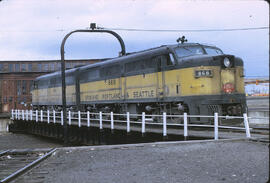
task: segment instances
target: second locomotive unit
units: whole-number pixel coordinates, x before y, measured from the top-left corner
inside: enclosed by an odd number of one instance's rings
[[[231,55],[225,54],[218,47],[194,43],[181,43],[183,44],[166,45],[138,52],[128,54],[101,62],[81,67],[66,70],[67,99],[67,103],[69,110],[94,111],[99,111],[123,113],[127,112],[134,113],[160,114],[163,112],[170,114],[183,114],[183,112],[193,115],[212,115],[217,112],[221,115],[233,115],[240,116],[246,109],[246,101],[244,87],[244,78],[243,63],[242,59]],[[56,72],[36,78],[32,92],[33,100],[33,107],[40,109],[61,109],[61,72]]]

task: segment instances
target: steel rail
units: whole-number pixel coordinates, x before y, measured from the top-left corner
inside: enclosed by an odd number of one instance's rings
[[[47,158],[53,153],[56,151],[56,148],[52,149],[52,150],[41,157],[34,161],[22,168],[13,173],[7,177],[1,180],[0,183],[7,183],[13,180],[24,173],[32,168]]]
[[[10,151],[11,150],[7,150],[0,152],[0,157],[4,155]]]

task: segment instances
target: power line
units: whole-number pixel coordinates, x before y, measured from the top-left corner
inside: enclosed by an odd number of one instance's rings
[[[101,29],[117,30],[120,31],[129,31],[146,32],[211,32],[234,31],[241,31],[256,30],[260,30],[269,29],[269,27],[256,27],[240,28],[236,28],[218,29],[146,29],[128,28],[112,28],[98,27]]]
[[[29,33],[38,32],[60,32],[69,31],[66,29],[56,29],[54,30],[0,30],[0,32],[24,32],[28,33],[29,31]],[[72,29],[69,29],[70,32]]]
[[[124,31],[143,32],[217,32],[236,31],[240,31],[259,30],[265,30],[270,28],[268,27],[255,27],[241,28],[237,28],[219,29],[149,29],[131,28],[112,28],[102,27],[98,27],[98,29],[104,29],[113,30]],[[31,32],[29,33],[36,32],[59,32],[70,31],[74,29],[53,29],[51,30],[0,30],[0,32]],[[88,29],[90,28],[85,28]]]

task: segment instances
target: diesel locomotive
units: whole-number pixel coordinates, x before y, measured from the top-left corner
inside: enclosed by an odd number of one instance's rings
[[[165,111],[168,114],[183,114],[183,112],[193,115],[212,115],[217,112],[221,115],[240,116],[246,111],[246,101],[244,87],[244,76],[243,63],[242,59],[235,56],[223,53],[221,49],[213,46],[196,43],[181,43],[172,45],[165,45],[138,52],[130,53],[123,56],[97,63],[72,69],[66,70],[66,90],[68,110],[76,110],[97,112],[98,111],[122,113],[128,112],[133,113],[160,114]],[[61,71],[41,76],[35,79],[32,91],[32,101],[34,109],[49,109],[60,110],[62,101],[61,88]],[[203,121],[203,117],[196,120]]]

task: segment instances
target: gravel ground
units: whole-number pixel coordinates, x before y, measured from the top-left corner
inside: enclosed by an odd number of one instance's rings
[[[4,132],[0,132],[0,151],[4,150],[13,149],[28,149],[43,148],[47,148],[62,147],[63,145],[52,140],[49,140],[45,138],[41,138],[36,136],[23,134],[16,134]]]
[[[106,146],[79,148],[67,148],[59,149],[54,155],[34,169],[15,182],[42,182],[65,183],[69,182],[76,183],[90,182],[99,183],[153,183],[176,183],[181,182],[200,183],[204,182],[208,183],[215,182],[238,182],[263,183],[267,182],[269,173],[269,150],[267,144],[244,141],[221,141],[215,142],[206,142],[200,143],[196,142],[172,143],[174,142],[133,145],[126,145]]]

